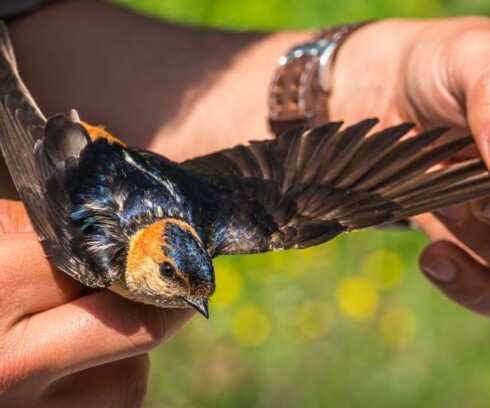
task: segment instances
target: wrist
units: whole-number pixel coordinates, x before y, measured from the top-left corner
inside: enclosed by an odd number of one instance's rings
[[[374,22],[358,29],[349,37],[338,51],[332,73],[332,91],[328,103],[328,114],[330,120],[343,120],[349,123],[369,117],[380,117],[380,122],[379,126],[385,126],[401,120],[392,110],[403,75],[404,65],[417,32],[423,27],[424,22],[420,20],[411,20],[391,19]]]

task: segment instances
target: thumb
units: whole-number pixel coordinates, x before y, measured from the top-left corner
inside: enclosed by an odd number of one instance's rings
[[[421,269],[428,280],[441,292],[447,297],[462,306],[477,313],[490,317],[490,274],[488,268],[475,260],[471,255],[455,244],[447,241],[439,241],[429,245],[422,253],[419,261]]]

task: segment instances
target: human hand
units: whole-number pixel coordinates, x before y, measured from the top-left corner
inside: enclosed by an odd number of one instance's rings
[[[485,199],[459,205],[436,213],[436,218],[427,216],[421,217],[422,225],[433,242],[425,248],[420,257],[420,266],[426,277],[445,295],[462,306],[480,314],[490,317],[490,243],[488,239],[490,232],[489,200]]]
[[[330,108],[331,118],[353,121],[369,116],[381,116],[381,127],[405,121],[415,122],[420,130],[450,125],[452,134],[473,134],[480,153],[489,167],[490,105],[490,18],[467,17],[453,19],[417,21],[395,20],[380,21],[367,26],[354,33],[341,48],[335,65],[334,86]],[[420,258],[421,268],[432,283],[447,296],[461,305],[481,314],[490,315],[490,244],[488,240],[490,229],[490,207],[484,207],[488,200],[465,204],[439,212],[436,216],[424,215],[416,220],[433,241],[424,251]],[[464,154],[477,156],[474,149]]]
[[[45,257],[22,204],[18,202],[0,200],[0,319],[0,403],[1,407],[37,406],[101,407],[112,406],[131,407],[141,405],[145,393],[148,370],[148,350],[169,340],[189,319],[194,313],[189,309],[164,309],[131,302],[107,290],[94,291],[80,284],[68,276],[51,267]]]

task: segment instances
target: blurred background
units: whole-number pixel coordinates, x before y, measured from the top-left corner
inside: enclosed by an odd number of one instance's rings
[[[490,400],[490,322],[463,310],[442,297],[419,273],[416,260],[426,241],[421,233],[365,231],[344,235],[315,249],[254,256],[221,257],[216,260],[217,290],[210,306],[211,320],[196,316],[186,329],[168,344],[152,352],[150,381],[146,407],[330,407],[487,407]],[[112,0],[143,13],[186,23],[232,29],[265,29],[316,28],[338,23],[390,17],[438,17],[463,14],[490,14],[489,0],[346,0],[158,0]]]

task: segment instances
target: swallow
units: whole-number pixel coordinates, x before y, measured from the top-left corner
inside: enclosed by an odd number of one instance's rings
[[[178,163],[151,152],[128,146],[103,128],[82,122],[75,110],[45,118],[20,78],[5,25],[0,26],[0,149],[49,261],[62,271],[89,287],[107,288],[131,300],[164,307],[192,307],[208,318],[208,300],[215,290],[215,276],[212,259],[218,255],[245,254],[305,248],[323,243],[344,232],[390,223],[490,194],[490,176],[480,158],[436,167],[473,143],[472,137],[444,138],[445,129],[437,129],[406,138],[413,125],[403,124],[366,136],[377,123],[376,119],[369,119],[343,129],[340,122],[332,122],[311,130],[293,129],[272,140],[253,142]]]

